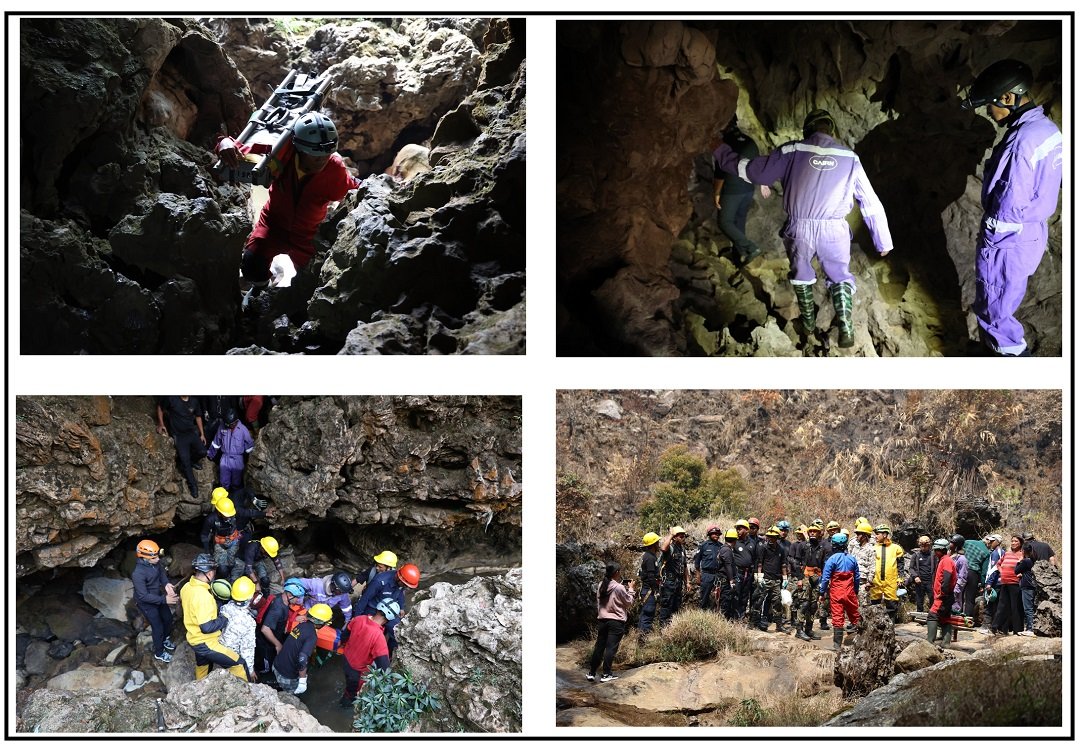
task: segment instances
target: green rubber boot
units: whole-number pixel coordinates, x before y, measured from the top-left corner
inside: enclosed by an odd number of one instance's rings
[[[800,319],[807,334],[811,334],[815,328],[816,324],[816,313],[813,295],[813,285],[809,284],[793,284],[794,291],[798,304],[800,312]]]
[[[927,639],[931,644],[935,644],[938,632],[939,625],[937,620],[927,619]]]
[[[833,647],[835,651],[839,651],[841,648],[844,635],[844,632],[842,628],[833,628]]]
[[[943,649],[948,649],[952,642],[952,625],[939,624],[939,629],[942,635],[942,640],[940,644]]]
[[[855,288],[852,283],[845,281],[834,285],[830,289],[833,304],[836,315],[838,331],[838,346],[842,348],[851,348],[854,344],[854,330],[852,316],[853,303],[852,296]]]

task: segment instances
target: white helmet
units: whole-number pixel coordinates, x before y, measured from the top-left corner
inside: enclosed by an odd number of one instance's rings
[[[309,112],[298,119],[293,128],[293,142],[296,149],[302,153],[316,156],[329,154],[335,152],[337,144],[337,131],[335,126],[329,118],[319,112]]]

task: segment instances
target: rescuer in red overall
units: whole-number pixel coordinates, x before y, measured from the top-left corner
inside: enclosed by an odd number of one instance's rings
[[[825,563],[818,592],[823,596],[828,592],[832,620],[834,649],[838,650],[841,646],[845,630],[844,625],[845,613],[853,626],[857,625],[860,618],[858,610],[858,589],[861,582],[857,559],[847,553],[848,538],[846,534],[838,533],[831,537],[833,553]]]

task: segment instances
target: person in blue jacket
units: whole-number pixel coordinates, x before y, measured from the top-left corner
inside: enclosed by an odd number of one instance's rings
[[[822,600],[828,592],[832,621],[834,650],[840,650],[845,632],[844,623],[845,612],[853,627],[857,625],[860,619],[858,608],[858,592],[861,580],[857,560],[854,556],[847,553],[848,538],[846,534],[836,533],[831,539],[833,553],[825,563],[819,587]]]
[[[385,598],[390,598],[397,603],[401,612],[397,619],[387,622],[385,630],[389,649],[391,656],[397,645],[394,635],[394,629],[407,609],[403,587],[414,589],[418,587],[420,576],[419,568],[415,564],[407,563],[397,570],[389,570],[379,574],[366,586],[363,593],[352,606],[352,615],[373,615],[377,610],[378,603]]]

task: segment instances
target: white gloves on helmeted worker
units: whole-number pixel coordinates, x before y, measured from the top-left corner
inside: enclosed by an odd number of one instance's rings
[[[754,573],[754,579],[756,583],[760,586],[764,586],[764,575],[762,572]]]

